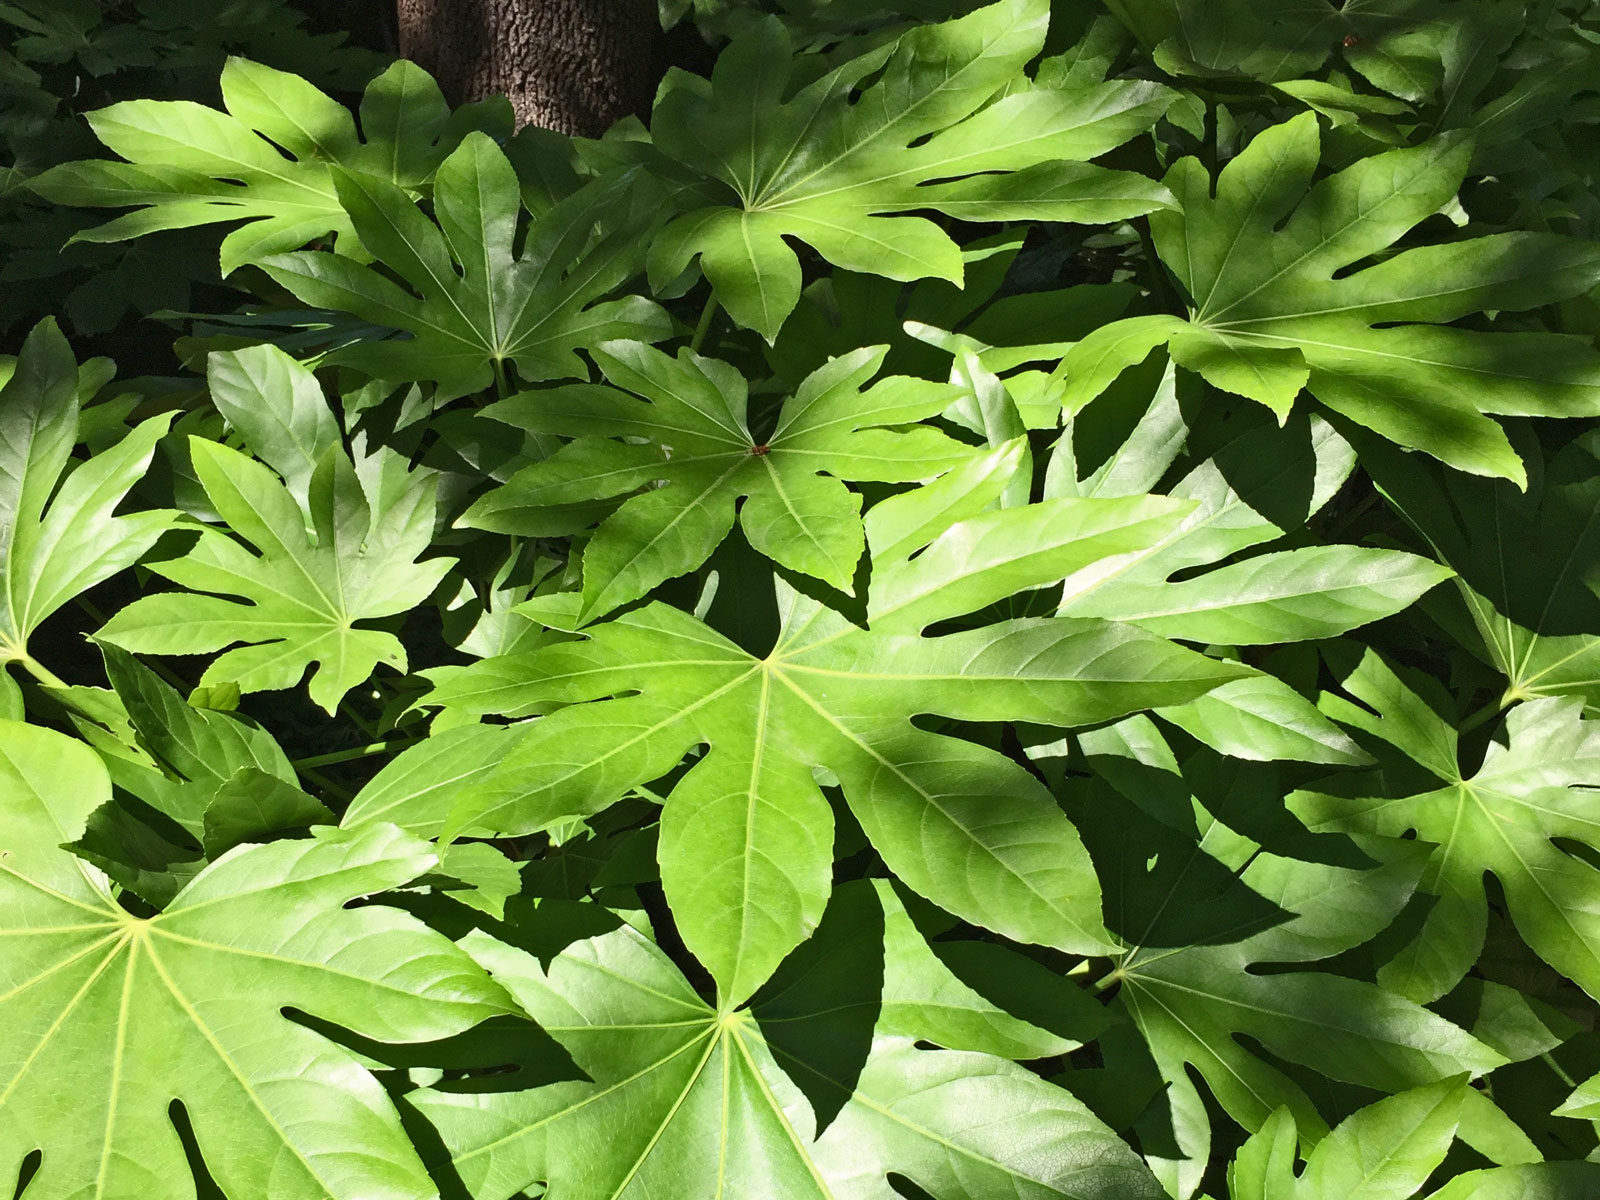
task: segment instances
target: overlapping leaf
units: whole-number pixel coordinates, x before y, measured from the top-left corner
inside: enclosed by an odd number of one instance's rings
[[[1218,428],[1222,445],[1170,488],[1169,495],[1195,504],[1193,512],[1166,538],[1145,549],[1091,566],[1066,578],[1056,610],[1063,615],[1100,617],[1130,622],[1162,635],[1207,644],[1251,645],[1328,637],[1399,611],[1450,574],[1433,562],[1401,552],[1342,545],[1305,547],[1262,554],[1199,574],[1198,569],[1222,562],[1298,528],[1332,499],[1356,464],[1351,446],[1324,422],[1315,417],[1293,419],[1282,429],[1249,419]],[[1184,707],[1160,714],[1228,754],[1248,759],[1283,758],[1332,763],[1364,762],[1362,753],[1306,699],[1270,675],[1260,674],[1222,686]],[[1051,469],[1051,491],[1067,495],[1104,496],[1136,494],[1155,483],[1179,456],[1186,420],[1170,371],[1147,409],[1115,455],[1084,480],[1077,480],[1071,429],[1057,446]]]
[[[1131,0],[1109,5],[1141,40],[1154,43],[1152,57],[1165,71],[1182,76],[1246,76],[1264,81],[1302,83],[1335,55],[1383,90],[1413,101],[1427,98],[1451,77],[1452,41],[1481,39],[1490,30],[1524,19],[1518,5],[1454,0],[1353,0],[1339,5],[1320,0]]]
[[[140,560],[178,515],[167,509],[116,516],[115,511],[150,464],[156,443],[171,422],[170,416],[154,417],[128,432],[115,446],[67,470],[79,435],[79,371],[70,349],[52,320],[33,328],[0,395],[0,662],[29,661],[28,638],[48,616],[79,595]]]
[[[1482,1103],[1481,1095],[1453,1079],[1405,1091],[1370,1105],[1349,1116],[1311,1152],[1302,1173],[1295,1175],[1297,1137],[1293,1114],[1281,1108],[1243,1146],[1228,1170],[1229,1200],[1403,1200],[1418,1195],[1444,1159],[1474,1104]],[[1429,1190],[1430,1200],[1509,1200],[1534,1196],[1565,1197],[1582,1195],[1600,1185],[1600,1163],[1540,1163],[1496,1167],[1462,1173],[1438,1190]]]
[[[101,646],[108,676],[123,707],[128,729],[119,740],[80,720],[79,728],[99,751],[119,794],[89,816],[83,835],[68,848],[106,872],[110,879],[156,907],[164,907],[209,862],[241,843],[263,841],[333,819],[330,811],[303,791],[283,750],[267,731],[226,714],[198,709],[131,655],[107,643]]]
[[[1280,1105],[1291,1110],[1307,1143],[1326,1133],[1327,1124],[1309,1095],[1284,1070],[1253,1050],[1246,1037],[1280,1060],[1309,1066],[1323,1076],[1393,1092],[1464,1073],[1482,1074],[1504,1061],[1496,1051],[1420,1005],[1358,980],[1308,966],[1366,942],[1398,913],[1416,886],[1423,854],[1406,850],[1367,870],[1273,855],[1218,821],[1196,801],[1157,822],[1139,807],[1151,802],[1148,782],[1138,802],[1111,789],[1119,775],[1103,773],[1112,784],[1098,783],[1083,795],[1079,823],[1106,883],[1108,924],[1125,942],[1111,977],[1120,985],[1117,1002],[1135,1021],[1173,1092],[1175,1109],[1194,1092],[1185,1065],[1192,1065],[1223,1109],[1247,1129],[1257,1130]],[[1102,733],[1084,742],[1093,755],[1140,761],[1140,753]],[[1146,757],[1147,769],[1174,770]]]
[[[822,768],[840,780],[853,813],[896,876],[950,911],[1008,936],[1084,952],[1103,949],[1095,884],[1071,826],[1036,779],[999,753],[912,725],[916,713],[974,720],[1021,719],[1067,725],[1099,721],[1147,706],[1183,703],[1242,673],[1130,627],[1099,620],[1011,620],[933,639],[918,636],[926,626],[1164,536],[1185,514],[1181,503],[1151,497],[1077,500],[974,516],[1005,484],[1019,449],[1014,445],[923,490],[876,507],[867,519],[876,564],[868,631],[784,587],[783,631],[771,653],[756,658],[685,614],[656,603],[592,629],[587,638],[472,668],[429,671],[438,688],[428,701],[473,711],[518,714],[571,706],[538,721],[497,772],[458,801],[449,829],[519,834],[599,811],[634,787],[666,774],[696,744],[711,748],[675,786],[664,813],[660,856],[664,882],[686,941],[712,971],[729,1004],[743,1000],[814,926],[828,895],[834,817],[813,777]]]
[[[635,271],[637,236],[625,228],[596,238],[596,229],[620,197],[615,181],[599,180],[536,216],[517,252],[522,202],[517,177],[503,151],[486,134],[473,133],[439,167],[433,188],[435,226],[402,188],[374,176],[336,169],[331,174],[340,202],[369,251],[414,291],[409,292],[383,273],[327,252],[308,251],[264,257],[263,268],[305,303],[350,313],[409,334],[409,339],[355,343],[328,359],[358,367],[378,379],[436,380],[442,400],[485,388],[511,364],[527,381],[588,375],[575,350],[616,338],[661,339],[671,331],[665,312],[641,296],[602,300]]]
[[[1427,1001],[1449,990],[1477,960],[1483,945],[1487,916],[1484,871],[1495,874],[1518,931],[1529,947],[1591,994],[1600,996],[1600,870],[1562,843],[1600,849],[1600,828],[1593,815],[1592,788],[1600,777],[1600,733],[1583,716],[1579,698],[1546,697],[1517,705],[1507,714],[1502,739],[1492,742],[1477,772],[1463,771],[1455,726],[1371,650],[1344,678],[1343,687],[1359,704],[1330,693],[1323,701],[1325,712],[1395,748],[1440,785],[1431,790],[1394,792],[1379,774],[1339,781],[1338,790],[1300,792],[1289,801],[1299,815],[1314,827],[1395,837],[1411,833],[1435,847],[1421,886],[1437,898],[1422,929],[1386,968],[1385,984]]]
[[[1423,546],[1459,573],[1454,585],[1461,603],[1432,608],[1465,648],[1491,665],[1505,680],[1504,703],[1547,696],[1579,695],[1591,713],[1600,709],[1600,590],[1590,567],[1600,554],[1600,437],[1590,431],[1571,441],[1546,463],[1533,446],[1523,454],[1531,473],[1525,495],[1504,483],[1425,469],[1379,446],[1363,446],[1363,456],[1378,487],[1415,528]]]
[[[850,60],[791,92],[791,47],[776,18],[757,25],[724,51],[709,82],[680,72],[670,76],[654,112],[655,144],[704,180],[702,206],[682,214],[657,235],[651,250],[651,277],[658,287],[678,277],[697,255],[724,308],[740,323],[772,339],[799,299],[802,266],[786,238],[803,241],[836,266],[906,280],[933,276],[961,282],[962,262],[957,244],[928,218],[888,214],[930,209],[968,220],[1113,221],[1167,204],[1163,190],[1143,177],[1086,164],[1151,126],[1171,101],[1171,92],[1152,83],[1124,81],[1059,89],[1018,81],[1023,69],[1042,49],[1049,15],[1046,0],[1001,0],[960,19],[915,27],[894,42]]]
[[[436,482],[425,472],[407,473],[392,455],[375,455],[356,466],[337,445],[323,453],[309,482],[309,504],[303,510],[270,470],[239,452],[195,437],[190,444],[195,470],[210,500],[231,531],[257,549],[255,555],[221,528],[205,528],[189,554],[151,568],[189,590],[144,596],[119,611],[96,635],[129,651],[164,654],[205,654],[244,641],[212,662],[201,679],[202,687],[231,682],[248,692],[292,687],[316,664],[308,689],[313,700],[331,713],[345,693],[368,678],[380,662],[404,671],[407,652],[393,633],[360,624],[407,612],[428,597],[455,560],[446,557],[416,562],[432,541]]]
[[[628,1200],[657,1195],[783,1197],[787,1200],[865,1200],[894,1194],[885,1176],[900,1174],[939,1200],[985,1200],[1001,1194],[1024,1200],[1155,1200],[1161,1193],[1142,1162],[1072,1097],[985,1050],[997,1040],[1054,1041],[998,1009],[960,981],[932,954],[888,888],[858,885],[834,903],[819,953],[800,952],[748,1012],[708,1007],[656,946],[629,927],[576,940],[546,963],[476,932],[464,944],[571,1055],[589,1080],[492,1095],[425,1093],[411,1098],[453,1152],[451,1167],[480,1200],[502,1200],[540,1183],[569,1200]],[[916,1049],[917,1038],[953,1048]]]
[[[398,62],[368,85],[359,110],[364,141],[349,110],[300,77],[239,58],[231,58],[220,80],[226,113],[189,100],[126,100],[89,115],[99,140],[127,162],[91,160],[60,165],[32,180],[30,186],[52,203],[89,207],[141,207],[136,211],[78,236],[88,241],[118,241],[157,231],[247,219],[223,241],[223,272],[332,234],[345,254],[363,255],[357,233],[334,188],[331,168],[337,165],[412,191],[423,187],[469,126],[464,120],[451,124],[449,110],[435,82],[412,62]],[[474,115],[501,129],[510,116],[493,109]]]
[[[159,916],[140,920],[119,905],[101,874],[58,846],[81,832],[87,815],[110,796],[110,783],[93,751],[53,731],[0,722],[0,774],[6,799],[0,813],[0,935],[6,947],[0,968],[0,1179],[11,1189],[26,1156],[43,1151],[26,1193],[33,1200],[92,1195],[107,1200],[186,1200],[196,1191],[170,1105],[182,1104],[208,1171],[226,1194],[301,1200],[424,1200],[437,1195],[383,1090],[348,1051],[281,1015],[289,1006],[383,1042],[425,1041],[455,1033],[511,1008],[502,991],[447,939],[390,907],[344,908],[354,898],[402,885],[436,859],[427,843],[382,825],[234,852],[205,871]]]
[[[1192,303],[1187,318],[1155,314],[1111,323],[1078,344],[1065,359],[1068,410],[1079,409],[1158,344],[1219,388],[1250,397],[1285,418],[1303,388],[1327,406],[1404,447],[1429,453],[1461,471],[1525,481],[1524,469],[1494,415],[1589,416],[1600,414],[1600,356],[1580,338],[1541,332],[1488,333],[1447,323],[1476,312],[1523,310],[1585,292],[1600,279],[1600,250],[1589,244],[1545,234],[1507,233],[1415,248],[1383,258],[1395,242],[1455,197],[1469,162],[1472,146],[1456,136],[1363,159],[1312,186],[1320,152],[1317,118],[1309,113],[1259,134],[1213,181],[1197,159],[1182,159],[1165,178],[1182,205],[1182,213],[1155,213],[1150,220],[1162,261],[1185,288]]]
[[[733,528],[736,501],[744,500],[738,519],[752,545],[775,561],[851,594],[856,566],[865,548],[858,496],[845,487],[845,479],[905,483],[933,476],[970,456],[968,448],[931,428],[886,430],[936,415],[955,399],[954,389],[922,380],[893,376],[862,392],[881,365],[887,348],[861,348],[815,371],[783,405],[771,429],[752,433],[746,379],[730,366],[683,351],[675,360],[638,343],[607,343],[593,354],[615,388],[577,386],[531,393],[489,407],[487,415],[533,433],[558,433],[578,438],[549,459],[526,468],[476,503],[461,520],[463,524],[518,533],[553,533],[544,510],[652,488],[624,502],[598,529],[584,551],[583,620],[592,619],[645,594],[660,582],[698,567]],[[647,398],[636,401],[619,387]]]

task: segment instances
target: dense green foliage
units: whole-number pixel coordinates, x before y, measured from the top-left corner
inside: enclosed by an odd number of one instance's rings
[[[1600,8],[1580,0],[780,0],[662,0],[719,50],[711,76],[669,72],[651,115],[590,142],[512,126],[503,101],[452,110],[427,75],[313,32],[278,0],[12,0],[0,66],[0,239],[68,248],[9,260],[4,311],[20,342],[0,372],[0,1184],[23,1200],[646,1200],[1049,1200],[1582,1200],[1600,1195],[1600,138]]]

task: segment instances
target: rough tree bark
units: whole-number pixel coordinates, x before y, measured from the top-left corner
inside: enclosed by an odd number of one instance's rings
[[[396,0],[400,51],[435,76],[449,99],[458,104],[502,92],[510,97],[520,124],[533,124],[582,136],[598,136],[620,117],[647,109],[654,83],[653,46],[658,29],[656,0]]]

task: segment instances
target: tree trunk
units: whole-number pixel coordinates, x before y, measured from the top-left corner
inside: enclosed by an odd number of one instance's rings
[[[395,0],[401,53],[433,74],[452,103],[460,104],[502,92],[510,97],[520,124],[533,124],[580,136],[597,137],[621,117],[647,110],[655,80],[653,46],[658,29],[656,0]]]

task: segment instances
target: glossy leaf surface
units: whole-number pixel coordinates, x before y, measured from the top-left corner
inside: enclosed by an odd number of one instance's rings
[[[299,1197],[424,1198],[436,1194],[381,1087],[345,1050],[279,1015],[289,1005],[381,1040],[421,1041],[454,1033],[508,1008],[502,991],[449,941],[393,908],[342,908],[358,895],[399,885],[426,870],[433,856],[427,844],[384,826],[239,851],[200,874],[160,917],[138,919],[118,905],[104,877],[55,844],[74,835],[111,790],[103,768],[90,750],[50,731],[0,724],[0,769],[5,776],[3,895],[6,955],[0,1103],[0,1177],[12,1178],[25,1155],[42,1148],[44,1162],[29,1189],[34,1196],[193,1197],[195,1189],[169,1105],[182,1104],[212,1176],[231,1193]]]

